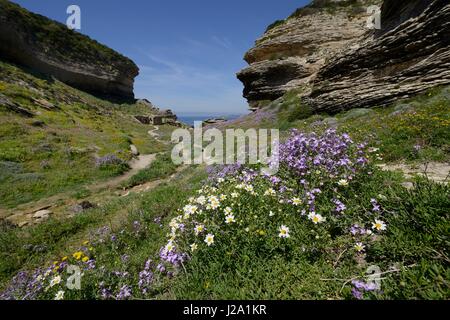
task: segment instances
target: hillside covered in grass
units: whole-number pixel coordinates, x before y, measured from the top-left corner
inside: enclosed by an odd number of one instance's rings
[[[127,162],[132,159],[130,145],[135,145],[141,154],[157,153],[166,149],[165,145],[147,133],[153,127],[142,124],[135,119],[133,115],[153,113],[146,105],[133,103],[123,104],[115,104],[95,97],[72,88],[50,77],[31,73],[30,71],[8,63],[0,61],[0,123],[0,166],[1,182],[0,187],[1,209],[13,208],[18,205],[62,192],[76,190],[89,182],[100,181],[123,173],[129,169]]]

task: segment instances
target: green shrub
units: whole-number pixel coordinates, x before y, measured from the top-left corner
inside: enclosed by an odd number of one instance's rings
[[[266,28],[265,32],[267,32],[275,28],[276,27],[277,27],[284,24],[285,22],[285,20],[277,20],[271,24]]]

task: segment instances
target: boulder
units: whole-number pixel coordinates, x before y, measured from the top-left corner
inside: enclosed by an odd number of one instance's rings
[[[32,215],[32,218],[40,220],[48,219],[49,217],[52,213],[52,211],[46,209],[44,210],[40,210],[36,212]]]
[[[80,213],[84,211],[90,209],[95,208],[98,206],[88,201],[83,201],[77,204],[72,207],[72,211],[76,213]]]
[[[140,154],[136,146],[132,144],[131,143],[130,148],[131,154],[134,156],[138,156]]]

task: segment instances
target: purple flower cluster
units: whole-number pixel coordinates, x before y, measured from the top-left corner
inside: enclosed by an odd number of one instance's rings
[[[366,283],[366,282],[359,280],[353,280],[352,283],[353,287],[351,291],[353,296],[357,299],[359,300],[363,299],[363,294],[366,292],[377,291],[378,289],[377,285],[373,282]]]
[[[153,263],[151,259],[150,259],[146,261],[144,269],[139,273],[139,278],[138,285],[140,289],[143,294],[147,294],[150,287],[154,279],[154,274],[152,271],[153,267]]]
[[[91,259],[87,261],[86,264],[86,265],[85,269],[88,270],[92,270],[96,268],[96,261],[93,259]]]
[[[340,200],[336,199],[334,199],[333,202],[336,206],[335,210],[337,213],[341,213],[346,210],[346,208],[345,204],[343,204]]]
[[[0,296],[0,300],[15,300],[19,299],[26,300],[33,300],[43,289],[41,281],[38,280],[38,277],[43,274],[42,270],[38,269],[32,275],[25,271],[22,271],[15,275],[5,290],[1,292]]]
[[[316,194],[319,194],[323,191],[319,190],[321,189],[315,188],[310,191],[306,192],[307,202],[308,205],[311,212],[314,212],[316,207],[315,200],[316,202]]]
[[[372,198],[370,201],[372,205],[372,211],[378,213],[382,212],[381,211],[380,206],[377,201],[377,200]]]
[[[233,176],[237,174],[243,168],[242,164],[236,163],[237,164],[223,165],[219,165],[209,166],[207,167],[208,179],[210,182],[214,182],[219,178],[224,178],[228,176]]]
[[[155,224],[159,225],[159,227],[163,227],[162,221],[162,217],[160,216],[157,217],[153,219],[155,220],[153,220]]]
[[[127,285],[123,285],[120,289],[117,295],[116,296],[116,300],[125,300],[131,297],[132,295],[132,290],[131,286]]]
[[[178,267],[184,262],[188,259],[188,255],[185,253],[180,253],[173,249],[169,252],[166,247],[162,247],[160,250],[160,258],[164,261],[169,263],[175,267]]]
[[[353,236],[362,235],[366,235],[368,230],[362,227],[357,224],[355,224],[350,227],[350,232]]]
[[[105,156],[97,158],[95,163],[97,167],[99,167],[111,165],[118,165],[126,163],[121,159],[117,157],[117,156],[113,154],[110,154]]]
[[[293,130],[289,139],[284,143],[280,145],[280,163],[288,168],[289,171],[293,172],[300,177],[305,177],[313,174],[318,171],[321,173],[320,177],[327,177],[331,179],[346,179],[351,180],[360,168],[365,166],[368,160],[365,154],[365,144],[355,144],[348,134],[337,134],[335,130],[330,129],[320,136],[314,133],[307,134],[299,132],[298,130]]]

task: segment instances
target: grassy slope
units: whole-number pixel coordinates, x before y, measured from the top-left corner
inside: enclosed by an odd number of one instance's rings
[[[111,167],[101,170],[95,166],[95,156],[114,154],[125,161],[131,160],[130,144],[135,144],[142,155],[163,151],[166,147],[148,134],[150,127],[139,123],[132,118],[134,114],[149,113],[144,106],[132,104],[120,105],[101,100],[65,85],[53,79],[31,74],[11,64],[0,62],[0,94],[36,114],[31,118],[24,117],[0,107],[0,208],[12,208],[18,205],[61,192],[78,188],[87,183],[105,179],[123,172],[123,167]],[[55,110],[48,110],[35,103],[39,99],[44,99],[56,106]]]
[[[235,128],[268,128],[279,127],[283,137],[289,130],[295,128],[305,132],[322,132],[333,123],[339,132],[349,132],[356,140],[369,140],[375,147],[379,147],[385,161],[389,162],[402,161],[408,162],[443,161],[450,161],[450,86],[441,88],[437,88],[416,97],[396,103],[389,107],[383,108],[349,110],[333,116],[325,114],[313,115],[297,96],[295,91],[287,92],[285,96],[271,103],[267,102],[266,107],[241,119],[232,122],[227,126]],[[416,152],[414,146],[420,146],[420,151]]]

